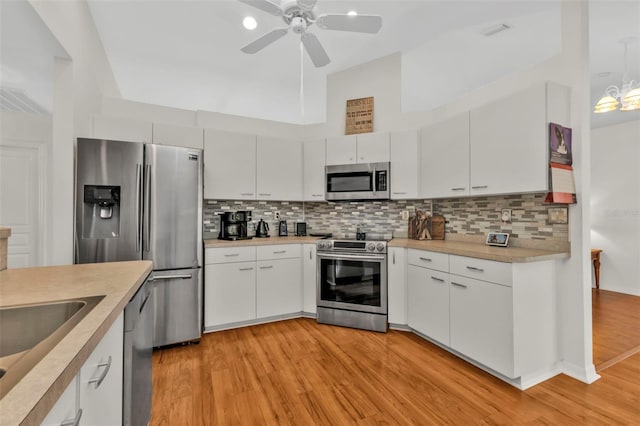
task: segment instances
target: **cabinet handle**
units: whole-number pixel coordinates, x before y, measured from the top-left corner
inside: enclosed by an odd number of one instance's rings
[[[97,367],[106,367],[103,371],[101,375],[98,377],[91,378],[88,382],[89,383],[94,383],[95,385],[95,389],[97,389],[101,384],[107,375],[110,369],[112,358],[111,356],[108,356],[108,361],[97,364]]]
[[[398,195],[404,195],[408,193],[406,192],[393,192],[393,194]]]
[[[478,272],[484,272],[484,269],[470,266],[466,266],[467,269]]]
[[[472,189],[484,189],[488,188],[488,185],[481,185],[477,186],[472,186]]]
[[[439,282],[443,282],[446,280],[437,277],[431,276],[431,279]]]
[[[419,259],[425,261],[430,262],[433,260],[429,258],[419,257]]]
[[[273,194],[269,193],[260,193],[257,195],[262,196],[270,196]]]
[[[66,420],[61,423],[60,422],[60,426],[78,426],[80,422],[82,415],[82,409],[79,409],[74,419]]]
[[[286,250],[282,250],[278,251],[273,251],[273,254],[281,254],[286,253]]]
[[[255,194],[251,193],[242,193],[239,195],[244,196],[251,196]]]
[[[396,254],[397,253],[393,252],[393,259],[392,261],[395,266],[396,263]]]
[[[458,187],[454,188],[451,188],[452,191],[462,191],[466,189],[465,187]]]
[[[230,254],[224,254],[224,257],[235,257],[239,256],[239,253],[234,253]]]
[[[463,288],[467,288],[467,285],[462,284],[455,282],[452,281],[451,284],[455,286]]]
[[[312,260],[312,250],[310,250],[309,253],[309,259]]]
[[[269,269],[273,268],[273,265],[268,265],[270,266],[261,266],[260,269]]]
[[[243,268],[239,268],[239,271],[249,271],[255,269],[252,267],[247,267]]]
[[[321,197],[325,194],[312,194],[312,197]]]

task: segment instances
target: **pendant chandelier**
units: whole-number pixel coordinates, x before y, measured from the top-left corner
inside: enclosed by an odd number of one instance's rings
[[[625,53],[623,81],[621,86],[611,85],[606,88],[604,96],[596,103],[593,113],[601,113],[613,111],[619,109],[622,111],[627,111],[640,110],[640,85],[637,81],[628,79],[627,68],[627,47],[628,43],[636,40],[630,38],[623,40]]]

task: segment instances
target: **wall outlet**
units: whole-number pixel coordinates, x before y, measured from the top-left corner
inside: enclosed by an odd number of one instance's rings
[[[510,209],[502,209],[501,212],[501,221],[504,222],[510,223],[512,220],[512,210]]]
[[[275,219],[278,220],[280,220],[280,213],[279,211],[275,211],[274,216],[275,214]]]
[[[409,218],[409,212],[408,210],[405,210],[401,211],[401,218],[404,220],[408,220]]]

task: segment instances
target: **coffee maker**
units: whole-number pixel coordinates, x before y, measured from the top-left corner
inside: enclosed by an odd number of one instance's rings
[[[226,212],[220,215],[220,230],[218,239],[227,240],[237,240],[250,239],[253,237],[248,235],[248,223],[251,221],[252,215],[251,211],[237,211],[233,212]]]

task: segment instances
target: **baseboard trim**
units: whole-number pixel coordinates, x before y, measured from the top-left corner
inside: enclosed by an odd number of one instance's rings
[[[589,366],[583,367],[570,363],[563,361],[561,367],[562,373],[568,376],[585,383],[590,384],[598,380],[601,377],[596,372],[594,364],[592,362]]]

